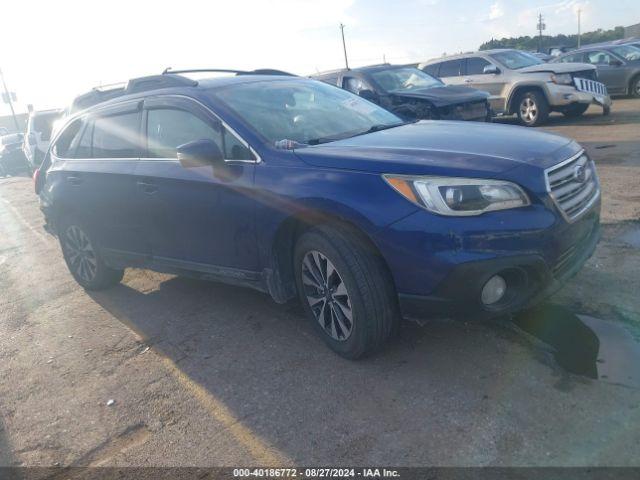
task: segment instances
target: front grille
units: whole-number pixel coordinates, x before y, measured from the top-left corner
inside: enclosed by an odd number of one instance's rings
[[[602,95],[608,95],[606,87],[603,83],[591,80],[578,77],[574,77],[574,84],[576,88],[580,91]]]
[[[588,210],[599,195],[599,186],[594,164],[585,153],[581,153],[545,171],[548,192],[559,209],[567,220],[572,221]]]

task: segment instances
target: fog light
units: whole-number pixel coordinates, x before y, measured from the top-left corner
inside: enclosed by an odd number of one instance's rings
[[[498,275],[495,275],[488,280],[485,284],[483,288],[481,293],[481,297],[482,303],[486,305],[490,305],[494,304],[502,299],[506,292],[506,284],[505,279]]]

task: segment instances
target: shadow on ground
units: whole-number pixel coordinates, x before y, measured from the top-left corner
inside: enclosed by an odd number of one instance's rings
[[[430,322],[423,327],[408,322],[386,350],[364,361],[351,362],[334,355],[319,339],[297,305],[276,305],[265,295],[249,290],[176,277],[160,282],[159,287],[146,292],[124,284],[108,291],[90,293],[96,302],[141,335],[153,349],[170,359],[179,369],[224,404],[255,433],[294,459],[315,462],[366,462],[381,458],[398,458],[402,464],[428,464],[430,458],[459,463],[462,457],[471,464],[499,457],[503,463],[516,462],[527,437],[543,438],[550,420],[545,401],[529,406],[527,418],[514,419],[506,406],[530,396],[565,395],[574,380],[543,352],[533,352],[522,336],[500,324],[449,322]],[[555,406],[560,416],[566,405]],[[501,441],[507,431],[510,442]]]

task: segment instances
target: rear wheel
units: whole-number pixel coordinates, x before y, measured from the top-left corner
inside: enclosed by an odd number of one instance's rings
[[[589,104],[574,103],[565,108],[562,112],[565,116],[570,117],[578,117],[585,113],[589,109]]]
[[[329,347],[342,356],[353,359],[369,354],[382,346],[399,324],[397,301],[391,281],[382,260],[354,236],[341,229],[319,227],[302,235],[296,245],[294,255],[296,282],[300,300],[315,327]]]
[[[640,98],[640,75],[638,75],[632,79],[630,83],[630,92],[629,92],[631,96],[636,98]]]
[[[527,91],[519,96],[517,104],[517,112],[516,112],[521,123],[526,126],[537,126],[545,123],[548,118],[550,110],[548,102],[542,93],[538,91]]]
[[[106,265],[97,248],[95,240],[84,223],[76,219],[69,218],[61,220],[58,230],[58,234],[64,258],[71,274],[82,287],[89,290],[98,290],[110,287],[120,282],[125,270],[111,268]]]

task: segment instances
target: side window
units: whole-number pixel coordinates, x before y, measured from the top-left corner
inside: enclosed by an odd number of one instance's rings
[[[461,68],[462,60],[451,60],[440,63],[439,77],[443,78],[448,77],[460,76],[461,72]]]
[[[139,122],[141,114],[137,111],[128,113],[108,115],[96,118],[93,125],[92,148],[92,158],[135,158],[139,156],[140,148]]]
[[[320,77],[317,78],[317,79],[326,83],[336,86],[338,85],[338,74],[329,74],[331,75],[327,75]]]
[[[148,156],[152,158],[177,158],[177,147],[186,143],[197,140],[210,139],[217,143],[222,152],[223,147],[221,127],[208,122],[192,113],[182,110],[170,108],[149,109],[147,115],[147,144]]]
[[[362,84],[361,80],[358,79],[353,77],[346,77],[344,78],[343,79],[343,88],[353,93],[358,94],[361,89],[362,91]]]
[[[596,65],[609,65],[612,58],[610,54],[604,51],[593,51],[591,52],[587,52],[586,56],[589,63]]]
[[[224,146],[224,158],[230,160],[254,160],[256,159],[250,149],[245,146],[243,142],[232,133],[225,128],[223,128]]]
[[[584,61],[582,52],[578,54],[574,54],[565,56],[560,59],[560,62],[565,63],[579,63]]]
[[[84,129],[81,136],[73,149],[74,153],[74,158],[91,158],[92,154],[93,123],[93,120],[88,120]]]
[[[82,119],[77,119],[66,127],[65,129],[57,139],[51,150],[55,156],[61,158],[72,158],[73,149],[72,147],[79,139],[80,135],[82,132]]]
[[[430,75],[436,77],[437,79],[438,75],[439,77],[438,72],[440,66],[441,65],[439,63],[428,65],[422,69],[424,71]]]
[[[466,75],[477,75],[484,74],[484,68],[491,64],[486,60],[479,57],[471,57],[466,59]]]
[[[353,77],[343,77],[343,88],[355,94],[359,95],[362,90],[373,90],[371,86],[363,80],[359,78]]]

